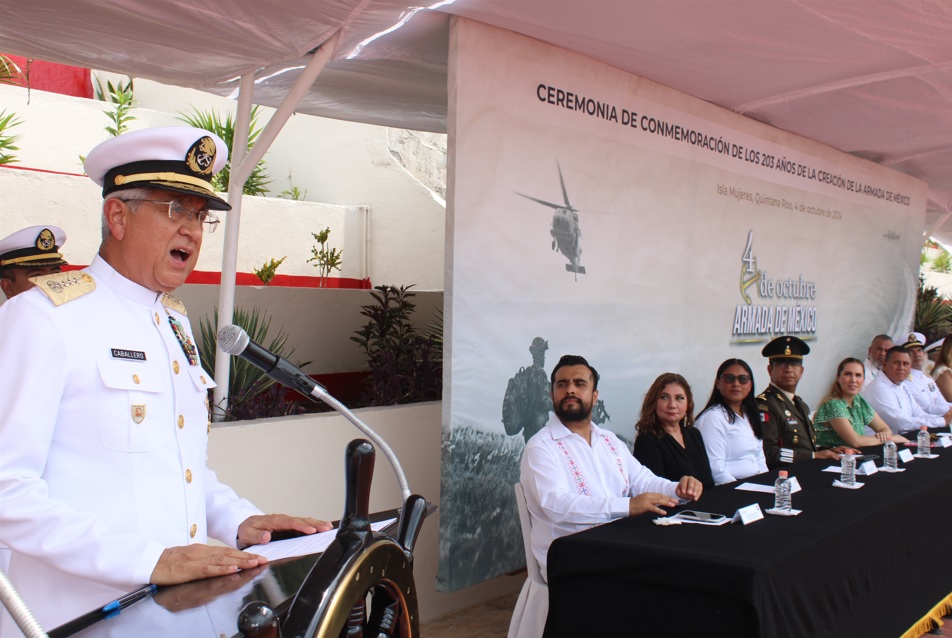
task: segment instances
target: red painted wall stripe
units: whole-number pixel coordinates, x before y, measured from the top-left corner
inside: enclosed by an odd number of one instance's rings
[[[276,287],[309,288],[320,288],[320,278],[311,276],[298,276],[277,274],[270,285]],[[371,289],[371,283],[369,278],[365,279],[329,277],[326,282],[325,288],[342,289]],[[197,271],[192,272],[186,281],[186,284],[221,285],[221,272]],[[237,273],[236,280],[236,286],[263,286],[261,281],[254,273]],[[80,270],[86,267],[86,265],[70,264],[63,267],[64,271]]]

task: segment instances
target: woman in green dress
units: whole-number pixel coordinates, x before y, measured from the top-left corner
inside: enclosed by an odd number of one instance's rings
[[[821,403],[815,414],[814,422],[817,442],[817,446],[830,447],[840,446],[861,447],[878,445],[888,440],[901,444],[909,441],[904,437],[893,433],[889,427],[876,413],[859,393],[863,385],[865,374],[864,364],[857,358],[848,358],[839,363],[835,380],[828,395]],[[875,437],[863,434],[867,425],[875,432]]]

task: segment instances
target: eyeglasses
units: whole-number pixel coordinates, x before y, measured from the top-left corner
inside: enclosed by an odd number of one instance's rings
[[[746,385],[751,381],[751,377],[747,375],[737,375],[726,373],[720,375],[720,379],[729,384],[733,383],[736,381],[742,385]]]
[[[167,213],[170,220],[179,223],[191,223],[197,219],[200,223],[205,224],[209,233],[214,233],[220,223],[220,219],[212,212],[207,208],[196,210],[192,209],[177,201],[168,201],[132,198],[120,200],[125,202],[136,201],[140,201],[167,206]]]

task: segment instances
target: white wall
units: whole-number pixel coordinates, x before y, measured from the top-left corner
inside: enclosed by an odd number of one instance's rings
[[[315,209],[293,202],[265,203],[259,198],[246,199],[242,219],[241,248],[253,254],[249,259],[255,268],[268,259],[293,253],[304,257],[294,264],[287,262],[277,272],[281,274],[318,274],[307,262],[313,242],[310,233],[332,225],[330,246],[344,249],[344,266],[348,273],[360,268],[362,238],[343,237],[363,231],[355,220],[357,206],[369,206],[367,277],[375,284],[416,284],[423,290],[442,290],[445,208],[389,154],[386,128],[295,114],[282,131],[265,157],[272,179],[271,189],[275,195],[289,187],[288,171],[308,201],[334,205]],[[20,136],[17,166],[79,174],[83,172],[79,157],[107,138],[106,103],[4,85],[0,87],[0,105],[23,122],[12,131]],[[49,218],[77,217],[67,245],[67,256],[76,261],[89,261],[69,254],[77,240],[88,255],[87,236],[98,244],[98,203],[96,186],[71,185],[61,180],[47,182],[45,178],[10,182],[5,174],[0,185],[0,237],[26,225],[48,223]],[[175,116],[194,107],[234,111],[235,102],[205,93],[136,80],[133,129],[182,124]],[[199,269],[220,270],[220,254],[213,249],[222,240],[212,238]],[[274,111],[262,108],[262,126]],[[1,169],[0,173],[24,173]],[[298,220],[291,224],[286,215]]]
[[[343,511],[344,489],[343,456],[348,441],[364,436],[340,415],[330,413],[216,425],[211,431],[208,463],[221,479],[265,511],[309,515],[328,520],[339,519]],[[420,494],[430,502],[440,503],[441,403],[432,403],[357,410],[355,414],[386,440],[399,459],[406,473],[411,492]],[[427,621],[517,590],[523,583],[526,575],[505,576],[450,594],[438,592],[434,586],[438,561],[439,510],[425,522],[418,542],[414,570],[422,621]],[[370,502],[371,512],[394,508],[400,505],[399,486],[385,457],[378,450]]]
[[[305,370],[312,375],[367,370],[366,354],[350,338],[368,320],[360,314],[361,306],[375,303],[369,290],[284,288],[240,286],[236,291],[236,307],[250,310],[255,306],[271,315],[270,337],[276,336],[280,328],[288,335],[287,347],[297,347],[291,360],[312,362]],[[219,287],[211,285],[185,285],[174,292],[186,305],[194,333],[199,334],[199,320],[213,317],[212,311],[217,304]],[[412,301],[417,304],[412,323],[419,334],[423,334],[443,304],[443,293],[437,291],[419,292]]]

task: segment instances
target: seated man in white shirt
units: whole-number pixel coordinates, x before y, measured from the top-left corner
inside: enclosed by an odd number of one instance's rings
[[[932,428],[945,427],[952,419],[952,409],[943,415],[931,415],[926,413],[919,407],[908,385],[903,383],[909,375],[912,366],[909,352],[903,346],[894,346],[888,350],[881,373],[872,383],[864,387],[861,394],[893,432],[901,434],[918,430],[922,424]]]
[[[592,423],[591,412],[597,397],[598,374],[582,356],[565,355],[551,373],[551,391],[555,416],[527,443],[521,465],[521,479],[532,523],[532,550],[546,579],[547,550],[554,539],[618,518],[652,512],[663,516],[667,513],[661,507],[674,507],[680,499],[698,500],[704,487],[696,478],[687,476],[676,482],[658,477],[639,463],[615,434]]]
[[[894,344],[891,337],[885,334],[879,334],[874,337],[868,349],[868,354],[864,363],[865,371],[865,382],[867,386],[875,379],[883,365],[886,353]]]
[[[926,339],[922,333],[910,332],[902,344],[911,357],[911,369],[910,374],[904,384],[909,386],[910,391],[921,409],[928,414],[935,415],[943,415],[952,409],[952,404],[944,398],[932,377],[922,371],[922,367],[925,360],[924,348]]]

